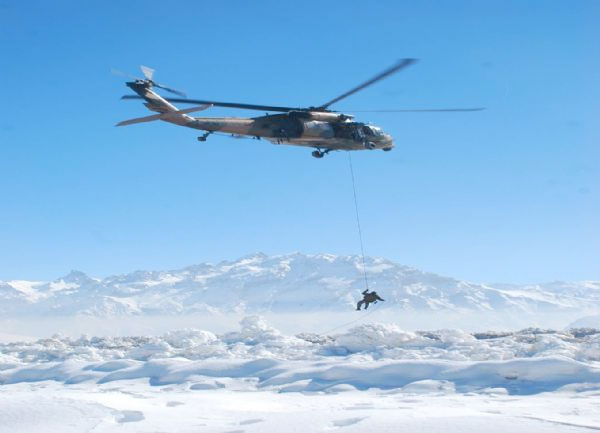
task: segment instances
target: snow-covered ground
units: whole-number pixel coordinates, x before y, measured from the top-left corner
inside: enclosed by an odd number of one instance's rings
[[[116,383],[96,385],[83,384],[64,386],[52,382],[28,383],[4,386],[0,395],[0,433],[161,432],[196,433],[339,432],[375,432],[482,433],[580,432],[600,429],[599,388],[580,389],[516,397],[492,390],[485,393],[463,394],[426,389],[352,391],[310,394],[292,393],[281,394],[274,391],[255,391],[251,393],[223,388],[215,390],[192,389],[188,383],[152,387],[141,381],[123,381]]]
[[[589,329],[556,332],[537,329],[509,332],[471,334],[457,330],[412,333],[390,324],[362,324],[338,334],[325,335],[313,334],[284,335],[257,316],[243,318],[239,330],[218,335],[208,331],[188,329],[153,337],[57,337],[41,340],[0,344],[0,432],[167,431],[248,432],[311,431],[474,431],[500,432],[600,430],[600,331]]]

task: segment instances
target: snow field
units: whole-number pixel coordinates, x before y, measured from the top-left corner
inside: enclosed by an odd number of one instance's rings
[[[74,432],[213,432],[217,433],[324,432],[451,432],[571,432],[600,429],[600,332],[589,328],[564,332],[529,329],[517,332],[470,334],[456,329],[431,332],[409,332],[391,324],[365,324],[336,335],[300,334],[294,336],[282,334],[257,316],[243,318],[239,331],[221,334],[192,329],[171,332],[155,337],[55,337],[47,339],[0,344],[0,433]]]
[[[432,391],[430,387],[388,391],[375,390],[328,393],[279,393],[267,391],[241,392],[223,388],[212,390],[195,390],[184,384],[151,387],[139,380],[106,383],[98,385],[87,383],[65,386],[55,382],[22,383],[4,386],[0,398],[0,433],[75,433],[92,431],[96,433],[129,432],[203,432],[212,433],[331,432],[350,433],[370,431],[386,433],[403,431],[437,433],[456,431],[471,433],[526,433],[571,433],[600,429],[600,415],[597,402],[600,392],[599,387],[515,397],[495,390],[476,394],[456,394]]]

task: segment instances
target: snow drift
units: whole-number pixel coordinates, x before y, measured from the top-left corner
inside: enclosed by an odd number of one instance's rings
[[[281,392],[300,391],[317,391],[338,392],[351,389],[365,390],[371,388],[417,390],[433,392],[482,392],[488,389],[500,389],[513,394],[527,394],[553,390],[567,385],[581,383],[600,384],[600,330],[578,330],[560,332],[529,329],[514,333],[494,334],[470,334],[457,330],[445,330],[434,332],[408,332],[389,324],[365,324],[339,335],[285,335],[270,326],[260,317],[252,316],[242,320],[240,330],[220,335],[200,330],[186,330],[168,333],[159,337],[123,337],[103,338],[82,336],[79,340],[61,337],[0,345],[0,384],[51,380],[70,384],[86,382],[101,383],[125,380],[144,379],[154,386],[186,383],[193,389],[207,389],[229,387],[236,389],[273,389]]]

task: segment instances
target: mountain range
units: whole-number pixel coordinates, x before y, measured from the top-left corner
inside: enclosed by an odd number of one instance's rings
[[[0,314],[4,317],[71,315],[112,316],[157,314],[164,315],[199,313],[248,313],[322,311],[340,311],[355,307],[365,287],[362,259],[358,256],[338,256],[326,254],[310,255],[298,253],[270,256],[258,253],[232,261],[224,261],[217,264],[205,263],[167,271],[139,271],[103,278],[93,278],[80,271],[74,271],[51,282],[41,282],[21,280],[0,281]],[[398,264],[383,258],[365,257],[365,267],[368,286],[386,300],[378,308],[418,311],[490,311],[533,312],[574,311],[600,307],[600,281],[556,282],[528,285],[472,283],[423,271]]]

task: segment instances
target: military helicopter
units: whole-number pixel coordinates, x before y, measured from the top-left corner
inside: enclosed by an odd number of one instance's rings
[[[121,99],[144,99],[146,108],[159,114],[119,122],[116,126],[122,126],[159,120],[195,129],[207,131],[197,139],[204,142],[212,133],[226,133],[236,137],[244,137],[258,139],[263,138],[275,144],[293,145],[313,148],[312,157],[321,158],[332,150],[377,150],[390,151],[394,147],[393,138],[376,126],[354,121],[354,116],[330,110],[330,106],[383,79],[415,63],[417,59],[405,58],[359,85],[321,105],[306,108],[235,103],[193,99],[187,99],[184,93],[153,81],[154,70],[145,66],[140,67],[145,78],[135,78],[125,84],[138,95],[125,95]],[[213,106],[231,108],[264,111],[266,115],[250,118],[227,117],[209,118],[189,116],[189,113],[205,110]],[[380,112],[427,112],[478,111],[484,108],[447,108],[443,109],[400,110],[380,110]],[[159,88],[179,96],[175,98],[159,96],[152,88]],[[172,103],[196,104],[197,106],[185,109],[177,109]],[[274,111],[281,114],[267,114]]]

